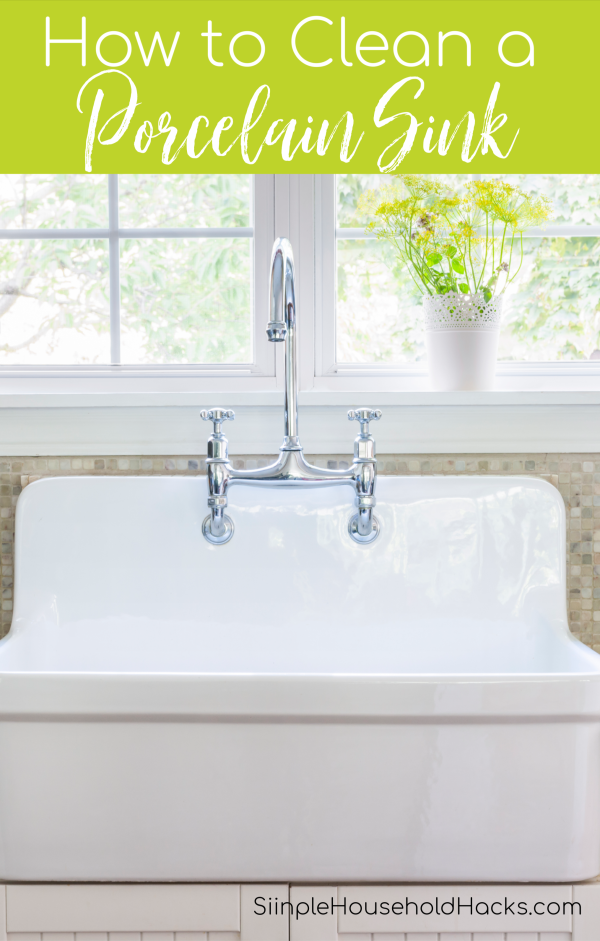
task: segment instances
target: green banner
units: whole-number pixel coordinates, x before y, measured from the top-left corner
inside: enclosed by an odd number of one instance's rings
[[[0,5],[3,139],[0,167],[4,172],[330,173],[335,172],[595,173],[600,166],[597,59],[600,12],[599,0],[354,0],[144,0],[4,0]]]

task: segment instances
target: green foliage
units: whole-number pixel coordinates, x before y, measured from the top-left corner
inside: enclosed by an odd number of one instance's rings
[[[122,246],[121,264],[122,326],[124,350],[131,349],[143,338],[146,361],[166,363],[218,363],[251,361],[250,239],[163,239],[157,240],[126,240]]]
[[[524,276],[520,281],[505,314],[501,346],[504,358],[543,360],[585,360],[600,347],[600,240],[595,238],[527,239],[524,267]]]

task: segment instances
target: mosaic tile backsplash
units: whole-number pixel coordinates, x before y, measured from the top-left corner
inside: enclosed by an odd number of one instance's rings
[[[391,454],[378,456],[378,473],[386,475],[524,475],[546,479],[556,486],[565,500],[567,519],[567,602],[571,631],[582,641],[600,653],[600,454],[460,455],[407,455]],[[79,475],[196,475],[206,473],[203,456],[143,457],[103,457],[78,457],[0,458],[0,519],[2,599],[0,637],[8,632],[12,618],[14,521],[16,503],[21,490],[39,477]],[[231,458],[235,467],[248,469],[264,466],[273,460],[273,456],[255,457],[240,456]],[[306,456],[318,466],[342,469],[349,463],[338,456]]]

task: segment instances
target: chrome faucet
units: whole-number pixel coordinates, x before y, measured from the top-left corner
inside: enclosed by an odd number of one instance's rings
[[[203,522],[203,534],[210,543],[218,545],[228,542],[234,534],[234,523],[225,513],[228,503],[228,487],[238,482],[269,486],[276,485],[297,487],[348,484],[355,488],[357,511],[349,520],[348,528],[350,536],[359,543],[372,543],[379,533],[379,523],[374,514],[375,501],[376,461],[375,442],[369,430],[369,422],[381,419],[381,411],[368,408],[349,410],[347,419],[360,422],[360,431],[354,442],[354,461],[347,470],[333,470],[318,468],[305,460],[298,433],[295,276],[292,249],[288,239],[280,238],[274,242],[271,262],[270,319],[267,325],[268,341],[285,343],[285,362],[284,437],[277,460],[269,466],[255,470],[235,470],[229,460],[227,439],[222,432],[222,422],[234,419],[234,411],[218,408],[200,411],[201,419],[213,422],[213,433],[208,437],[207,469],[210,513]]]

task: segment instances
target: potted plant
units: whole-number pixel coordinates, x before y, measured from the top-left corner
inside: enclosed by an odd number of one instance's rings
[[[440,181],[420,176],[401,174],[398,183],[364,195],[360,207],[376,217],[366,228],[391,243],[396,255],[409,272],[417,288],[422,295],[429,374],[433,388],[440,390],[491,389],[494,382],[503,295],[509,285],[517,276],[523,261],[523,230],[543,224],[551,215],[551,202],[544,196],[533,196],[508,183],[498,180],[474,180],[466,184],[465,196],[458,195]]]

